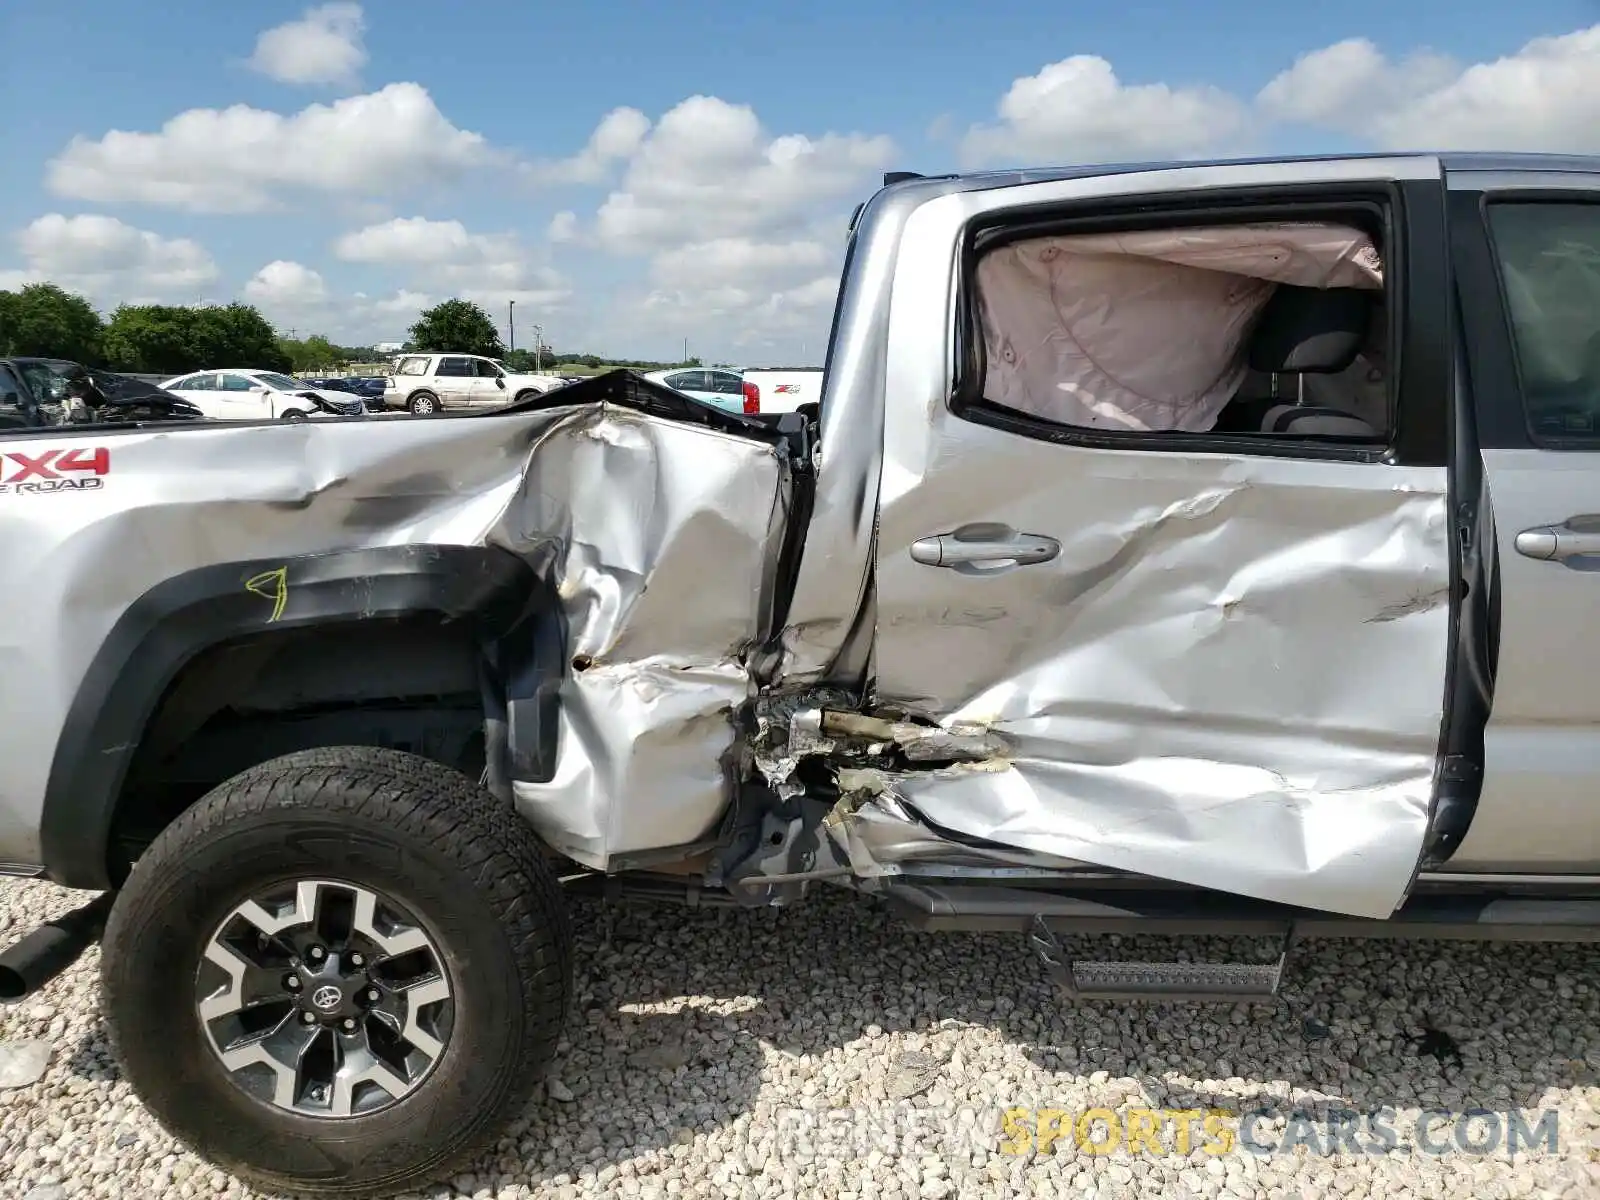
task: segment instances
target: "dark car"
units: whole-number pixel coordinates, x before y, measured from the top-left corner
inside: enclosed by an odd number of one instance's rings
[[[368,411],[378,411],[383,409],[383,398],[386,382],[383,376],[371,377],[335,377],[308,379],[303,382],[313,387],[346,392],[360,397]]]
[[[114,422],[147,422],[206,419],[199,407],[151,383],[129,376],[86,366],[71,360],[37,357],[0,358],[0,429]]]

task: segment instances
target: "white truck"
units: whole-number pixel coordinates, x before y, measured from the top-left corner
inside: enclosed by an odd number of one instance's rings
[[[802,405],[819,403],[821,397],[823,370],[819,367],[795,369],[745,369],[742,374],[745,383],[755,385],[758,412],[765,414],[798,411]]]

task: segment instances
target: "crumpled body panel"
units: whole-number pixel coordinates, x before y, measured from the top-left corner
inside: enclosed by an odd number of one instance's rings
[[[879,538],[877,671],[879,700],[999,736],[1011,749],[984,770],[902,774],[894,790],[938,826],[1006,845],[1264,899],[1384,917],[1399,900],[1420,854],[1432,792],[1449,640],[1449,530],[1443,470],[1246,457],[1118,454],[1017,439],[950,420],[945,432],[962,445],[929,461],[940,484],[911,487],[884,507]],[[1018,529],[1060,540],[1060,556],[1046,564],[976,576],[921,566],[908,553],[916,538],[957,525],[974,511]]]
[[[789,495],[788,468],[769,431],[727,432],[740,417],[705,418],[693,403],[626,379],[574,386],[567,405],[451,418],[91,431],[58,441],[14,438],[5,451],[106,453],[110,472],[92,490],[0,495],[0,554],[17,586],[0,594],[0,662],[13,704],[0,729],[0,864],[40,862],[39,826],[55,748],[87,671],[118,622],[155,588],[217,563],[286,562],[279,608],[293,618],[297,557],[410,546],[500,547],[553,582],[570,640],[555,781],[521,788],[516,801],[551,843],[596,866],[619,849],[688,842],[715,823],[730,795],[722,763],[738,736],[730,715],[751,693],[742,653],[770,615],[770,588]],[[645,395],[640,407],[593,401],[631,389]],[[277,617],[271,602],[260,605],[263,632]]]
[[[1203,431],[1212,428],[1221,409],[1234,395],[1247,372],[1241,350],[1255,319],[1279,282],[1304,287],[1382,289],[1383,279],[1377,251],[1367,236],[1351,228],[1307,223],[1280,223],[1050,237],[1015,242],[983,255],[976,272],[988,367],[983,394],[992,402],[1061,424],[1105,429]]]
[[[492,539],[516,550],[550,538],[556,555],[551,569],[568,623],[569,670],[562,684],[557,776],[547,783],[516,783],[517,806],[554,847],[583,864],[603,869],[615,854],[687,844],[712,830],[733,796],[723,762],[734,742],[734,712],[754,696],[742,652],[759,637],[768,614],[788,495],[786,471],[770,446],[617,410],[573,412],[536,439],[525,490],[511,502]]]

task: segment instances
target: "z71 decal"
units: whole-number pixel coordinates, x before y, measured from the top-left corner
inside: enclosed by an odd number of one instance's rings
[[[94,490],[103,487],[103,478],[110,472],[110,452],[106,447],[88,448],[77,447],[68,449],[10,450],[0,452],[0,495],[49,494],[66,491]]]

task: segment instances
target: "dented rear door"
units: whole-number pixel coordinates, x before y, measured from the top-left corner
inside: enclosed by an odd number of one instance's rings
[[[953,194],[927,201],[908,220],[899,253],[888,338],[886,414],[876,555],[875,676],[879,702],[995,735],[1006,748],[991,761],[901,772],[895,790],[930,821],[958,834],[1183,883],[1324,910],[1384,918],[1402,901],[1420,860],[1434,790],[1450,634],[1451,553],[1446,455],[1448,372],[1442,204],[1437,160],[1411,157],[1344,162],[1183,168]],[[1387,197],[1402,249],[1385,257],[1411,307],[1395,325],[1401,339],[1400,426],[1390,446],[1356,462],[1196,447],[1157,450],[1041,436],[958,414],[949,402],[959,373],[963,230],[1006,209],[1068,204],[1072,217],[1101,214],[1134,197],[1151,206],[1224,190],[1277,196],[1307,186]]]

